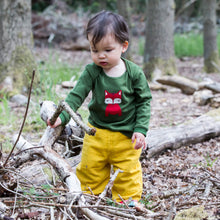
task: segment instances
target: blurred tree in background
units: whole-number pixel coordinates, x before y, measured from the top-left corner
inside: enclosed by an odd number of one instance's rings
[[[44,10],[46,8],[53,3],[53,0],[32,0],[32,11],[36,11],[40,12]]]
[[[217,35],[216,16],[216,12],[217,4],[216,0],[202,0],[202,4],[203,24],[203,35],[204,55],[204,65],[205,71],[209,73],[219,71],[219,56],[217,44]]]
[[[6,94],[11,95],[14,93],[22,91],[26,92],[32,76],[32,72],[35,67],[36,69],[34,58],[32,52],[33,46],[33,42],[31,22],[31,0],[1,0],[0,3],[0,91],[2,91]]]
[[[47,7],[57,3],[65,3],[70,11],[74,12],[80,11],[82,15],[86,11],[86,16],[90,16],[95,13],[104,9],[113,11],[123,15],[126,19],[131,29],[131,39],[135,32],[137,33],[135,40],[139,41],[139,37],[145,37],[144,58],[144,66],[145,72],[148,78],[153,78],[154,71],[159,68],[162,74],[172,74],[176,73],[173,39],[177,24],[180,24],[180,33],[192,31],[195,24],[203,28],[197,29],[201,35],[203,32],[204,63],[206,72],[210,72],[219,70],[219,59],[217,43],[217,23],[218,19],[215,12],[218,8],[217,0],[200,1],[196,0],[130,0],[52,0],[0,0],[0,78],[2,83],[8,75],[12,78],[13,82],[20,83],[13,88],[24,90],[28,83],[31,71],[34,67],[34,61],[31,51],[33,46],[33,42],[31,20],[31,11],[40,12],[44,11]],[[131,42],[137,52],[139,42]],[[143,29],[137,24],[144,23],[146,19],[146,22]],[[191,21],[193,25],[186,25]],[[62,12],[60,15],[63,18]]]
[[[151,79],[155,77],[155,74],[165,75],[167,74],[172,75],[177,73],[176,65],[175,64],[175,60],[173,38],[174,14],[175,8],[173,0],[149,0],[148,2],[147,9],[146,14],[147,12],[146,30],[145,37],[145,43],[144,66],[144,71],[148,79]]]

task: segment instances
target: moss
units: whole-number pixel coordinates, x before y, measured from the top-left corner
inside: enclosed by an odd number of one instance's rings
[[[44,166],[43,171],[47,176],[49,178],[47,178],[49,182],[53,182],[53,175],[52,171],[49,167],[45,167]],[[58,176],[56,174],[55,179],[58,180]]]
[[[178,73],[177,71],[176,64],[174,58],[171,58],[167,60],[164,60],[160,58],[154,58],[149,61],[149,62],[144,65],[144,70],[146,77],[150,80],[154,78],[153,73],[156,68],[160,69],[162,71],[162,75],[173,75]]]
[[[23,91],[27,91],[28,87],[30,86],[33,70],[36,70],[37,66],[33,55],[30,49],[26,46],[18,46],[14,51],[12,54],[11,59],[9,62],[2,65],[0,65],[1,77],[1,81],[3,81],[6,76],[11,76],[13,79],[13,91],[10,91],[11,94],[14,94],[19,93]],[[38,74],[35,74],[34,87],[38,86],[39,80]]]
[[[206,115],[214,118],[214,119],[219,121],[220,119],[220,108],[216,108],[218,109],[214,109],[210,111],[207,113],[206,114]]]
[[[175,216],[174,220],[200,220],[204,219],[208,217],[208,214],[204,211],[204,207],[202,206],[198,207],[193,207],[189,209],[183,210],[177,213],[176,218]]]
[[[217,51],[214,51],[209,57],[205,59],[204,64],[204,68],[205,72],[210,73],[219,72],[220,66],[219,56]],[[215,63],[214,65],[212,64]],[[217,66],[219,67],[216,67]]]
[[[23,38],[23,32],[18,32],[17,37],[19,38]]]
[[[0,64],[0,82],[1,82],[5,79],[8,67],[7,69],[7,66],[9,65],[5,64]]]

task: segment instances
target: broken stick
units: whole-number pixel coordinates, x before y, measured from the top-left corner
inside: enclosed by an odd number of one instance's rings
[[[123,171],[119,169],[117,169],[114,174],[114,176],[113,174],[109,182],[106,186],[104,190],[99,196],[99,198],[95,205],[98,206],[101,201],[106,195],[108,190],[112,188],[114,183],[114,181],[119,173],[122,173]]]
[[[63,110],[65,110],[79,126],[84,130],[87,134],[92,135],[94,136],[96,132],[96,129],[94,128],[92,128],[84,124],[77,115],[70,107],[65,101],[60,101],[60,102],[55,112],[51,118],[50,121],[50,122],[52,126],[55,122],[57,118]]]

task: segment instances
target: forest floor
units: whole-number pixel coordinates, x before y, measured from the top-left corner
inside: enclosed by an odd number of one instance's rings
[[[169,150],[153,158],[149,159],[142,158],[143,175],[144,187],[143,200],[148,207],[155,212],[167,212],[174,216],[181,210],[193,208],[190,219],[220,219],[220,191],[219,186],[215,187],[214,182],[209,180],[216,177],[220,180],[220,136],[205,142],[182,147],[173,151]],[[178,125],[184,122],[198,117],[212,109],[209,105],[200,106],[195,103],[192,95],[186,95],[182,93],[180,89],[167,86],[167,91],[152,91],[152,109],[150,125],[150,129],[156,129],[162,127],[168,127]],[[198,82],[208,78],[220,82],[220,74],[205,74],[202,69],[203,63],[202,58],[186,58],[181,60],[177,60],[177,66],[180,75],[190,78]],[[35,48],[35,53],[39,62],[46,59],[55,52],[60,59],[72,65],[84,65],[91,62],[90,55],[88,51],[66,51],[42,48]],[[3,126],[0,130],[2,134],[7,135],[7,128]],[[134,62],[141,64],[141,57],[135,56]],[[12,108],[12,111],[17,111],[17,109]],[[210,183],[210,192],[208,187]]]

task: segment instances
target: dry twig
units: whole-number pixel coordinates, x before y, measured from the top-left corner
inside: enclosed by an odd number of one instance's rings
[[[25,113],[21,127],[18,135],[13,147],[8,156],[3,166],[4,167],[6,167],[7,163],[13,152],[16,146],[17,142],[18,142],[24,126],[26,119],[29,106],[31,93],[33,83],[35,74],[35,70],[33,70],[31,83],[28,97],[28,100]]]
[[[63,110],[65,110],[79,126],[84,130],[85,130],[86,133],[90,135],[95,135],[96,131],[95,128],[91,128],[83,123],[77,115],[69,106],[65,101],[60,101],[60,102],[54,114],[50,120],[51,125],[53,125],[55,122],[57,118]]]

